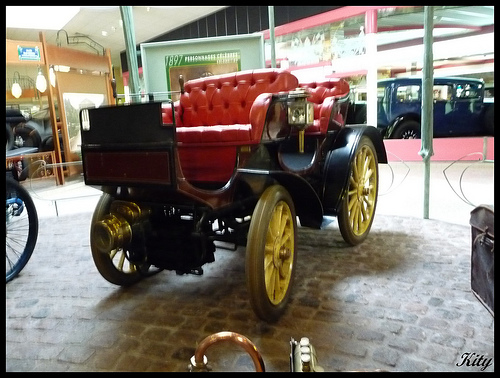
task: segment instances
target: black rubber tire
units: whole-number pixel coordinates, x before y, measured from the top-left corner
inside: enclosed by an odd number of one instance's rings
[[[13,132],[15,138],[19,136],[23,139],[23,147],[34,147],[39,148],[41,145],[41,138],[40,134],[36,128],[26,123],[20,123],[14,127]]]
[[[12,205],[7,204],[6,235],[6,282],[10,281],[17,276],[26,265],[31,257],[35,248],[38,235],[38,218],[36,208],[32,199],[28,191],[21,185],[12,178],[6,177],[6,199],[9,203],[9,199],[16,198],[22,200],[22,211],[11,208]]]
[[[421,139],[421,129],[420,125],[417,121],[409,120],[410,121],[405,121],[397,127],[392,136],[392,139]]]
[[[8,123],[6,123],[6,151],[8,151],[12,149],[14,145],[14,134],[11,125]]]
[[[295,208],[291,197],[287,190],[281,185],[274,185],[267,188],[260,198],[254,210],[250,224],[246,249],[246,281],[252,307],[257,316],[261,319],[271,323],[277,321],[284,312],[289,299],[295,273],[296,261],[296,249],[297,225]],[[273,218],[281,214],[279,218],[280,231],[276,232],[271,225],[278,223],[278,218]],[[266,284],[266,270],[268,280],[270,284]],[[274,304],[268,292],[272,293]]]

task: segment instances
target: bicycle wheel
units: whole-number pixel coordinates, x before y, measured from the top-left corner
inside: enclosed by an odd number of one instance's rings
[[[13,179],[6,177],[6,282],[10,281],[17,276],[26,265],[32,254],[36,244],[38,233],[38,217],[34,203],[30,195],[26,189]]]

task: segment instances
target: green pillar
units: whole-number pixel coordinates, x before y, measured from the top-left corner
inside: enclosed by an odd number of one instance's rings
[[[136,47],[134,23],[133,20],[133,11],[131,6],[120,6],[120,11],[123,23],[124,36],[126,47],[126,53],[129,76],[129,83],[130,94],[136,94],[140,91],[138,67]],[[138,102],[141,100],[136,96],[131,96],[131,102]]]
[[[433,6],[424,6],[424,60],[423,65],[422,88],[421,147],[419,154],[423,158],[424,166],[424,204],[423,219],[429,219],[430,172],[430,161],[433,154],[433,81],[433,39],[432,35],[433,31]]]
[[[276,68],[275,44],[275,30],[274,7],[272,6],[268,6],[269,25],[270,35],[271,60],[271,66],[272,68]]]

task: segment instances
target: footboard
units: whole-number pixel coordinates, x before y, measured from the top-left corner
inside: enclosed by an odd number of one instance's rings
[[[119,106],[109,106],[80,110],[80,120],[82,140],[82,156],[84,177],[86,185],[119,185],[142,186],[153,185],[174,186],[176,182],[175,167],[175,127],[171,125],[164,125],[162,121],[161,102],[144,103]]]

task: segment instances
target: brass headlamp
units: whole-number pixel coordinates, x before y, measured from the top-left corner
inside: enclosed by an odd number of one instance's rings
[[[310,95],[307,91],[301,88],[297,88],[296,90],[289,92],[287,101],[288,115],[288,121],[289,125],[292,125],[299,130],[299,152],[304,153],[304,133],[306,128],[313,124],[314,118],[314,110],[313,103],[306,100]]]

